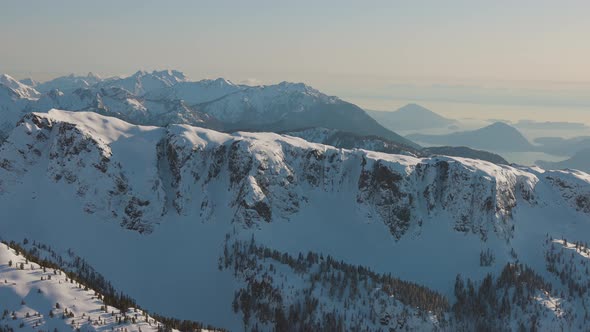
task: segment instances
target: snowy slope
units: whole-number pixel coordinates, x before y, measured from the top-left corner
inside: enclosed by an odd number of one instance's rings
[[[22,98],[32,99],[40,96],[40,93],[35,89],[20,82],[8,75],[2,74],[0,77],[0,85],[3,85],[13,90]]]
[[[105,304],[100,293],[83,284],[73,280],[70,274],[58,269],[48,267],[28,260],[18,251],[5,244],[0,244],[0,307],[4,313],[0,318],[0,329],[8,329],[30,331],[54,331],[80,330],[91,331],[157,331],[164,326],[145,312],[136,308],[127,308],[123,310]]]
[[[479,282],[489,273],[498,276],[507,263],[518,261],[528,265],[560,291],[568,288],[546,268],[545,245],[547,236],[577,240],[590,232],[590,175],[580,172],[558,171],[546,172],[538,168],[512,167],[464,158],[439,157],[425,158],[336,148],[278,134],[241,132],[230,134],[184,125],[170,125],[164,128],[139,126],[89,112],[52,111],[25,116],[0,149],[0,208],[7,217],[0,222],[0,233],[9,239],[33,238],[64,250],[71,248],[149,309],[183,318],[189,318],[232,329],[243,329],[243,312],[232,309],[235,293],[248,288],[246,279],[218,266],[228,236],[233,240],[249,240],[253,235],[259,245],[293,255],[309,250],[425,286],[454,301],[453,285],[458,274]],[[288,304],[298,298],[289,295],[291,289],[305,290],[309,287],[285,267],[279,292]],[[583,314],[569,320],[555,318],[558,325],[572,331],[585,322]],[[529,313],[545,299],[560,297],[559,291],[526,303]],[[480,266],[480,253],[489,249],[495,258],[491,265]],[[564,307],[578,308],[578,299],[563,299]],[[370,309],[360,305],[366,296],[360,300],[356,314],[369,314]],[[336,305],[339,311],[355,303],[343,300]],[[174,279],[174,284],[161,288],[162,280]],[[112,259],[123,255],[134,259]]]
[[[40,96],[39,92],[33,88],[24,84],[5,74],[1,74],[0,77],[0,142],[4,139],[14,127],[17,121],[23,116],[25,111],[27,111],[30,104],[32,102]]]
[[[4,85],[0,84],[0,141],[2,141],[14,128],[19,119],[25,114],[25,110],[29,104],[29,99],[24,98],[12,89]]]

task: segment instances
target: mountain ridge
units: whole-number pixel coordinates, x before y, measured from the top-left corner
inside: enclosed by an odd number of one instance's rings
[[[466,146],[471,148],[496,151],[503,151],[507,152],[512,151],[516,152],[531,151],[535,150],[534,146],[515,128],[503,122],[496,122],[482,128],[470,131],[462,131],[441,135],[412,134],[405,136],[410,139],[436,145]]]
[[[543,168],[550,169],[576,169],[580,170],[584,172],[590,173],[590,148],[586,148],[578,151],[571,157],[565,160],[557,162],[542,161],[542,160],[537,161],[536,164]]]

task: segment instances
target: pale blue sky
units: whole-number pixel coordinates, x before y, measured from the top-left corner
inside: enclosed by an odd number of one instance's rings
[[[42,80],[61,74],[95,72],[105,76],[131,73],[139,69],[176,68],[195,79],[222,76],[237,82],[249,79],[269,83],[285,80],[306,82],[330,93],[356,98],[437,98],[441,86],[456,92],[445,95],[447,100],[467,88],[482,90],[486,96],[497,94],[498,89],[513,89],[508,95],[518,94],[524,103],[539,94],[545,98],[547,90],[565,102],[573,97],[575,105],[590,106],[590,18],[590,1],[501,1],[344,1],[130,1],[0,0],[0,71],[19,77],[30,76]],[[412,87],[400,92],[399,84]]]

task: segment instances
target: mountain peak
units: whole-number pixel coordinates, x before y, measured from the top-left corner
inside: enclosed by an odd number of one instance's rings
[[[39,84],[39,82],[31,78],[26,78],[19,81],[21,82],[21,83],[29,86],[34,88],[35,87]]]
[[[138,71],[134,73],[134,74],[130,76],[133,77],[140,77],[144,76],[148,74],[148,72],[144,70],[138,70]]]
[[[520,132],[515,128],[505,122],[499,121],[493,123],[492,124],[482,128],[479,130],[491,130],[504,132],[517,133],[520,135]]]
[[[291,91],[295,92],[306,93],[319,94],[320,92],[312,87],[304,83],[300,82],[293,82],[283,81],[276,85],[279,89]]]
[[[13,90],[23,98],[35,98],[39,97],[40,93],[33,88],[20,82],[12,77],[6,74],[2,74],[0,77],[0,84],[1,84]]]
[[[430,110],[418,104],[414,103],[409,103],[404,106],[400,107],[396,112],[427,112],[437,114]]]
[[[226,79],[220,77],[214,80],[215,83],[221,85],[235,85],[232,82]]]
[[[455,123],[455,120],[444,117],[420,105],[414,103],[410,103],[392,112],[384,111],[369,111],[370,115],[387,127],[393,130],[410,130],[436,128],[443,128]]]
[[[158,77],[162,79],[170,81],[179,82],[187,81],[189,79],[181,72],[176,70],[166,69],[167,70],[155,71],[157,70],[152,71],[151,75]]]
[[[517,129],[513,127],[507,123],[501,121],[497,121],[487,126],[487,128],[498,128],[515,130]]]
[[[232,82],[224,78],[220,77],[219,78],[213,79],[204,79],[197,82],[207,86],[214,86],[221,87],[230,86],[234,86],[236,85]]]
[[[101,80],[101,77],[98,75],[92,72],[88,72],[87,76],[86,77],[90,79],[99,80]]]
[[[18,81],[9,75],[7,74],[1,74],[0,77],[0,83],[8,86],[12,88],[13,88],[18,85]]]

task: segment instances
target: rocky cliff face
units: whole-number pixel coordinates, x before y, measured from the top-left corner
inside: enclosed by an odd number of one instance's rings
[[[309,202],[311,192],[353,192],[354,199],[343,204],[356,204],[360,217],[380,221],[387,225],[395,239],[401,239],[410,229],[419,232],[424,221],[436,219],[436,215],[445,214],[455,220],[454,229],[459,232],[473,233],[485,240],[491,231],[510,239],[514,224],[513,212],[520,206],[551,205],[565,205],[582,213],[590,214],[590,176],[580,172],[560,172],[544,173],[539,169],[517,168],[468,159],[446,157],[420,158],[358,150],[346,150],[307,142],[297,138],[265,133],[238,133],[231,135],[184,125],[172,125],[165,128],[133,126],[117,119],[101,116],[93,113],[52,111],[47,114],[30,114],[23,118],[0,150],[1,193],[8,194],[19,187],[19,177],[36,174],[71,191],[73,204],[90,214],[100,214],[107,220],[116,220],[125,228],[148,233],[154,231],[162,216],[170,213],[189,214],[196,210],[205,222],[230,207],[233,222],[248,227],[287,220]],[[559,201],[547,196],[542,189],[549,186],[559,193]]]
[[[62,184],[72,193],[72,202],[89,214],[101,214],[104,219],[118,221],[123,227],[141,232],[151,232],[163,209],[162,205],[156,198],[162,194],[161,184],[153,172],[153,177],[140,180],[153,183],[150,191],[141,192],[135,188],[129,178],[129,173],[118,157],[114,157],[110,144],[87,129],[70,122],[61,121],[50,116],[43,116],[36,114],[29,114],[20,121],[10,137],[2,146],[0,151],[2,168],[2,181],[0,191],[10,195],[10,188],[18,188],[20,178],[40,174],[47,180],[57,185]]]

